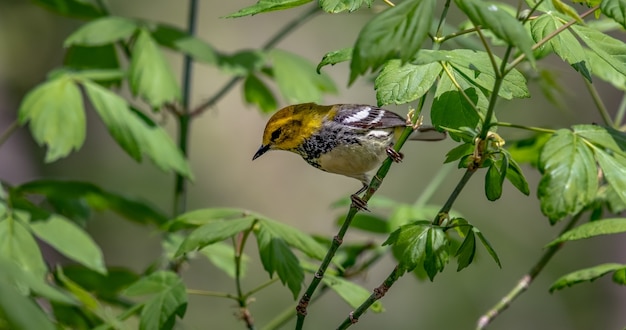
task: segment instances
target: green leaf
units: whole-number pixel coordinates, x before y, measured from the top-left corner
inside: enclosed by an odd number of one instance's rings
[[[201,226],[191,232],[187,238],[183,242],[178,249],[175,256],[177,257],[194,250],[201,249],[208,245],[218,242],[233,236],[238,233],[248,230],[251,228],[255,220],[252,216],[246,216],[238,219],[225,220],[216,220]]]
[[[251,104],[255,105],[259,107],[263,113],[269,113],[276,110],[277,106],[277,102],[271,90],[267,87],[263,81],[259,79],[256,75],[250,74],[245,79],[243,88],[244,94],[244,98],[247,104]]]
[[[526,180],[519,165],[513,158],[506,150],[502,150],[503,157],[506,157],[508,164],[508,168],[506,172],[506,178],[509,182],[521,192],[525,195],[529,196],[530,192],[528,183]]]
[[[64,217],[57,215],[53,215],[46,221],[38,221],[30,224],[31,229],[37,237],[47,243],[59,252],[69,258],[89,268],[106,275],[106,269],[102,253],[99,247],[88,234],[79,227]]]
[[[431,111],[431,117],[433,125],[438,128],[443,127],[457,129],[464,127],[473,128],[477,127],[481,117],[464,96],[459,92],[454,84],[447,75],[442,75],[436,90]],[[464,80],[459,80],[460,85],[473,104],[478,104],[480,97],[477,93],[476,88],[468,86]],[[457,134],[451,134],[452,137],[458,140]]]
[[[563,276],[553,283],[550,288],[550,292],[552,292],[583,282],[588,281],[592,281],[601,277],[609,273],[626,267],[626,265],[622,264],[612,263],[607,263],[576,271]]]
[[[180,215],[175,219],[166,224],[166,229],[170,231],[176,231],[185,228],[195,228],[205,224],[211,223],[217,220],[239,219],[248,215],[248,212],[240,209],[232,208],[207,208],[205,209],[200,209],[191,211]]]
[[[398,269],[401,274],[405,272],[410,272],[423,262],[426,252],[427,238],[429,230],[431,227],[430,222],[426,221],[418,221],[401,226],[398,230],[394,231],[382,245],[393,245],[395,251],[394,255],[398,261]]]
[[[421,65],[416,65],[408,63],[403,63],[399,60],[390,60],[384,65],[382,70],[375,80],[375,85],[377,101],[379,106],[391,104],[402,104],[411,102],[421,97],[428,92],[436,81],[442,70],[442,66],[438,63],[432,63]]]
[[[347,303],[353,308],[358,308],[363,302],[369,298],[370,294],[368,290],[357,284],[339,277],[328,274],[325,274],[322,280],[324,284],[334,291]],[[378,313],[383,312],[383,307],[381,301],[377,301],[369,307],[369,310]]]
[[[475,227],[472,227],[472,231],[477,235],[483,245],[494,261],[495,261],[499,268],[502,268],[500,260],[495,250],[480,230]]]
[[[451,150],[446,154],[446,158],[443,163],[449,163],[456,160],[460,159],[465,156],[472,154],[474,151],[475,147],[473,144],[469,143],[464,143],[457,146]]]
[[[598,187],[597,170],[592,151],[585,143],[581,137],[566,129],[560,129],[546,143],[540,155],[540,169],[543,175],[539,183],[538,194],[541,204],[541,210],[553,223],[565,217],[579,212],[594,200]]]
[[[316,69],[317,73],[320,73],[322,67],[329,65],[335,65],[335,64],[351,60],[352,56],[353,48],[349,47],[338,50],[329,52],[325,54],[319,64],[318,64]]]
[[[534,167],[538,167],[539,161],[539,155],[546,142],[550,139],[551,135],[542,133],[529,138],[513,141],[507,141],[507,153],[510,157],[509,161],[512,165],[512,160],[520,163],[527,163]]]
[[[262,13],[279,10],[283,10],[292,8],[303,5],[313,0],[259,0],[255,5],[244,8],[234,13],[228,15],[223,18],[236,18],[245,16],[249,16]]]
[[[92,3],[82,0],[31,0],[36,4],[58,14],[69,17],[87,19],[100,17],[106,15],[99,7]]]
[[[528,60],[534,65],[535,60],[532,51],[533,41],[521,23],[513,16],[501,8],[494,2],[475,0],[455,0],[458,7],[465,13],[466,13],[474,25],[491,30],[496,36],[508,44],[516,47],[525,54]]]
[[[146,154],[161,170],[166,171],[173,170],[189,178],[193,176],[186,160],[164,129],[158,126],[151,126],[134,113],[129,110],[126,100],[105,88],[85,79],[83,83],[86,93],[95,109],[113,137],[126,152],[137,161],[141,160],[142,154]]]
[[[447,263],[449,258],[448,249],[449,242],[442,228],[436,228],[432,227],[428,229],[425,247],[424,267],[430,280],[433,281],[437,273],[442,271]]]
[[[64,66],[74,69],[80,70],[89,69],[107,69],[120,70],[120,66],[117,53],[114,45],[108,45],[89,47],[79,46],[75,45],[70,47],[66,50],[65,57],[63,61]]]
[[[508,162],[505,156],[501,160],[492,162],[488,169],[486,173],[485,180],[485,192],[486,196],[490,201],[494,201],[500,198],[502,194],[502,187],[506,174],[508,166]]]
[[[591,28],[579,25],[573,25],[572,28],[589,47],[593,51],[601,58],[622,75],[626,75],[626,44],[622,41],[611,37],[603,33]]]
[[[585,47],[585,52],[589,60],[589,66],[593,74],[593,75],[614,86],[614,87],[623,91],[626,91],[626,76],[617,71],[606,61],[593,51]]]
[[[133,283],[139,280],[139,276],[130,270],[125,268],[117,267],[108,267],[106,275],[78,265],[64,266],[61,270],[65,276],[79,286],[90,292],[96,297],[101,300],[115,304],[119,303],[119,294],[125,289]]]
[[[471,264],[474,258],[476,249],[475,236],[473,231],[468,231],[462,243],[458,248],[455,254],[458,263],[457,272],[465,268]]]
[[[85,203],[90,207],[98,211],[105,210],[110,210],[129,220],[144,224],[146,223],[161,224],[167,221],[167,217],[160,211],[146,203],[128,198],[102,189],[93,184],[84,182],[72,181],[65,181],[44,179],[28,182],[15,188],[15,192],[22,194],[40,194],[45,196],[49,200],[62,201],[66,201],[65,205],[70,201],[78,201],[80,204]]]
[[[34,139],[40,145],[47,145],[48,149],[45,160],[47,162],[51,162],[68,155],[73,149],[79,150],[85,140],[86,123],[81,94],[79,89],[69,77],[65,76],[44,83],[29,92],[22,101],[19,111],[19,122],[23,125],[30,121],[30,129]]]
[[[270,51],[270,56],[273,66],[273,71],[275,80],[282,94],[288,103],[321,102],[323,93],[336,93],[337,90],[332,80],[325,73],[317,74],[315,70],[315,66],[309,61],[299,56],[285,51],[277,50]]]
[[[219,55],[212,45],[197,37],[189,34],[185,31],[175,27],[163,24],[158,24],[155,29],[151,32],[152,36],[157,43],[171,49],[179,51],[194,58],[196,60],[210,64],[217,64],[219,60]]]
[[[29,273],[34,275],[34,278],[43,279],[48,271],[43,259],[38,245],[26,226],[22,222],[14,218],[15,214],[9,214],[7,218],[0,220],[0,257],[6,259],[10,260],[18,264],[20,268]]]
[[[575,9],[561,1],[562,0],[551,0],[551,2],[553,6],[557,11],[574,19],[578,22],[582,24],[584,24],[582,20]],[[593,1],[597,1],[595,0],[590,0]]]
[[[285,241],[288,245],[297,249],[303,252],[310,257],[315,259],[322,260],[326,254],[326,249],[319,243],[309,235],[285,224],[264,217],[256,216],[260,221],[260,226],[263,227],[266,233]]]
[[[614,190],[623,202],[626,203],[626,156],[621,153],[616,153],[610,154],[598,148],[594,148],[595,159],[597,160],[607,182]]]
[[[376,70],[389,59],[398,58],[403,62],[407,62],[413,58],[420,48],[427,37],[430,30],[436,1],[432,0],[408,0],[400,3],[393,8],[389,8],[376,16],[366,24],[360,32],[354,47],[350,69],[350,85],[360,75],[366,73],[369,69]]]
[[[602,12],[607,16],[611,18],[616,22],[620,24],[622,27],[626,28],[626,0],[602,0],[600,4],[600,8]]]
[[[235,263],[233,262],[235,255],[235,251],[232,246],[221,242],[218,242],[213,244],[206,246],[199,251],[205,257],[215,266],[223,271],[229,276],[234,279],[236,276]],[[245,254],[241,254],[240,277],[245,277],[247,266],[250,258]]]
[[[371,214],[358,213],[354,217],[350,225],[351,228],[357,228],[368,232],[375,233],[390,233],[389,224],[385,219],[378,216]],[[346,216],[342,214],[337,220],[337,225],[341,225],[345,222]]]
[[[146,29],[140,29],[132,49],[132,54],[129,75],[129,81],[132,93],[143,98],[154,108],[160,108],[164,103],[180,101],[181,97],[181,92],[176,79],[171,68],[165,59],[154,40]]]
[[[114,16],[106,16],[90,22],[84,25],[73,33],[65,40],[64,44],[65,48],[73,45],[90,46],[99,46],[114,43],[120,40],[126,39],[133,35],[137,28],[137,24],[133,20],[122,17]]]
[[[558,244],[566,241],[570,241],[590,238],[595,236],[615,234],[626,232],[626,218],[613,218],[609,219],[604,219],[586,223],[569,230],[561,235],[556,239],[549,243],[549,246]]]
[[[185,285],[177,274],[169,271],[158,271],[142,278],[125,290],[125,294],[131,296],[137,296],[151,294],[151,298],[144,302],[141,314],[139,329],[171,329],[174,325],[176,316],[182,318],[185,313],[187,305],[187,295]]]
[[[615,271],[612,278],[615,283],[623,285],[626,285],[626,268],[622,268]]]
[[[319,4],[322,9],[323,10],[328,13],[338,13],[346,11],[351,12],[355,11],[361,7],[361,6],[366,5],[368,8],[371,7],[373,0],[319,0]]]
[[[4,282],[12,284],[24,295],[27,295],[29,290],[36,296],[45,298],[52,302],[56,302],[68,305],[76,305],[78,302],[65,292],[49,284],[46,278],[37,276],[31,272],[23,269],[15,262],[4,257],[0,257],[0,269],[3,269],[0,273],[0,282]]]
[[[0,323],[8,329],[30,329],[53,330],[57,328],[48,317],[45,312],[41,310],[37,303],[19,292],[13,285],[6,281],[0,279],[0,292],[3,292],[0,296]]]
[[[247,76],[263,69],[263,66],[267,64],[268,60],[267,54],[258,50],[243,50],[230,55],[222,55],[219,59],[219,68],[226,73],[237,76]]]
[[[588,66],[589,60],[582,46],[568,28],[567,29],[555,35],[545,44],[540,48],[545,48],[549,50],[553,50],[559,57],[572,66],[575,70],[579,72],[591,83],[591,77]],[[536,19],[530,21],[531,32],[534,39],[537,42],[550,35],[555,31],[564,25],[559,17],[549,13],[540,16]]]
[[[289,248],[286,242],[280,237],[275,235],[269,230],[267,226],[259,226],[258,230],[255,230],[260,256],[264,269],[268,272],[271,278],[276,272],[284,286],[286,284],[292,293],[295,300],[301,289],[304,278],[304,273],[297,258]]]

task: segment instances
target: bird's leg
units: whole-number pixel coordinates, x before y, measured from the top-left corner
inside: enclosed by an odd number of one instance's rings
[[[389,157],[395,162],[398,163],[402,161],[404,156],[403,155],[403,154],[395,150],[394,150],[392,146],[388,146],[386,149],[386,152]]]
[[[351,206],[357,208],[358,210],[369,211],[367,208],[367,202],[364,201],[359,195],[364,192],[368,189],[369,185],[365,183],[363,183],[363,187],[356,192],[350,196],[352,202]]]

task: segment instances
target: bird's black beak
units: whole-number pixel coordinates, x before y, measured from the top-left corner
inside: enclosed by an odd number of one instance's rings
[[[253,160],[254,160],[261,156],[265,153],[270,150],[270,146],[269,144],[267,145],[262,145],[255,154],[252,159]]]

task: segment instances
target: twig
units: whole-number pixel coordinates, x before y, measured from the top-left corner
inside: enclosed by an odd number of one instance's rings
[[[517,128],[532,131],[539,133],[551,134],[555,133],[555,130],[538,127],[527,126],[521,125],[505,122],[496,122],[498,123],[494,123],[494,125],[502,127],[506,127]]]
[[[605,125],[612,127],[616,127],[613,122],[603,101],[594,85],[585,78],[583,77],[587,89],[591,95],[593,101],[600,114]]]
[[[19,123],[17,119],[10,124],[0,136],[0,147],[4,144],[13,133],[19,128]]]
[[[510,306],[511,303],[524,292],[525,292],[533,281],[538,275],[553,256],[560,250],[564,243],[564,242],[550,246],[543,254],[539,260],[530,270],[527,274],[523,276],[515,287],[507,294],[493,307],[482,316],[479,319],[477,323],[477,330],[485,329],[494,319]],[[577,222],[580,218],[583,212],[581,212],[572,217],[570,221],[559,234],[560,235],[574,227]]]
[[[626,112],[626,92],[623,96],[618,108],[614,121],[614,128],[618,129],[622,124],[623,119]]]

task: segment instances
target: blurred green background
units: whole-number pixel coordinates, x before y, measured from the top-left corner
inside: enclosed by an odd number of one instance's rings
[[[329,205],[359,188],[360,184],[354,180],[314,170],[297,156],[286,152],[274,152],[254,162],[250,159],[258,147],[267,116],[261,115],[257,109],[245,106],[240,90],[236,88],[193,123],[190,148],[191,162],[196,178],[189,190],[189,209],[223,206],[254,210],[308,232],[330,237],[337,231],[333,221],[343,210],[332,210]],[[499,254],[504,268],[499,269],[479,247],[478,262],[458,274],[453,263],[432,282],[419,282],[410,275],[402,278],[382,300],[386,310],[383,314],[368,313],[357,326],[362,329],[474,329],[477,318],[501,298],[539,258],[543,248],[560,230],[560,224],[552,227],[540,212],[535,193],[539,176],[533,168],[522,166],[533,192],[527,198],[506,183],[502,199],[489,203],[483,194],[482,173],[476,175],[460,196],[454,208],[484,232]],[[526,293],[492,324],[491,329],[622,329],[626,324],[626,293],[607,278],[550,294],[547,289],[556,278],[570,271],[606,262],[624,262],[626,245],[623,235],[570,243],[557,255]],[[90,181],[110,190],[146,200],[170,213],[173,201],[173,176],[159,172],[151,163],[136,164],[113,141],[97,118],[88,120],[88,137],[81,151],[55,163],[42,165],[43,153],[32,141],[26,129],[20,129],[0,150],[0,178],[15,184],[42,177]],[[0,0],[0,132],[13,121],[23,94],[43,80],[49,70],[61,65],[64,52],[62,41],[83,22],[56,16],[25,0]],[[531,84],[532,99],[498,103],[498,118],[511,122],[534,126],[565,127],[575,123],[598,122],[599,118],[578,74],[554,57],[539,63],[556,71],[564,93],[564,108],[559,109],[547,102],[535,84]],[[223,53],[258,47],[302,9],[271,13],[238,19],[219,18],[256,2],[252,0],[201,1],[197,33]],[[124,221],[109,213],[97,214],[88,228],[102,248],[108,265],[123,266],[140,272],[161,254],[157,232]],[[326,52],[352,45],[361,27],[373,15],[371,10],[361,10],[351,14],[319,15],[280,43],[277,47],[292,51],[317,63]],[[455,145],[452,141],[437,143],[410,142],[404,147],[405,161],[399,165],[394,165],[378,194],[409,203],[417,199],[423,188],[441,167],[446,152]],[[179,329],[244,329],[244,324],[236,319],[237,308],[231,300],[190,296],[188,311]],[[113,14],[163,22],[185,27],[187,1],[143,0],[108,0]],[[347,89],[348,64],[323,68],[338,84],[339,94],[325,98],[325,103],[377,103],[372,84],[363,78]],[[203,259],[192,262],[182,274],[189,288],[217,291],[234,291],[234,281]],[[262,326],[293,303],[290,292],[278,284],[257,294],[250,310],[257,324]],[[330,292],[309,309],[307,329],[333,329],[352,309]],[[204,65],[194,65],[192,104],[197,104],[212,96],[230,77],[215,68]],[[386,258],[357,281],[369,289],[379,285],[395,265],[390,258]],[[250,289],[268,278],[256,256],[256,244],[248,244],[247,252],[252,258],[244,287]],[[430,203],[441,206],[461,175],[461,171],[451,170]],[[609,110],[615,108],[622,95],[600,82],[596,82]],[[386,237],[367,235],[352,229],[346,240],[369,240],[380,244]],[[499,132],[506,140],[525,137],[525,132],[504,129]],[[167,53],[173,68],[180,74],[182,58],[172,53]],[[156,118],[175,134],[174,119],[164,116]],[[388,108],[401,113],[406,113],[406,106]]]

